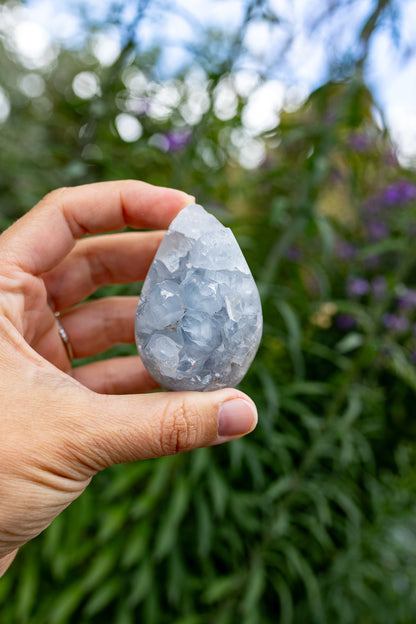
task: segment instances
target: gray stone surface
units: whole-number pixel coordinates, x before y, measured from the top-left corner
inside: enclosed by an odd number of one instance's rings
[[[182,210],[171,224],[160,246],[144,283],[136,313],[135,329],[136,341],[141,358],[150,375],[163,387],[170,390],[211,390],[237,385],[246,373],[258,349],[262,332],[262,316],[260,299],[257,288],[245,259],[231,230],[225,227],[213,216],[197,205],[189,205]]]

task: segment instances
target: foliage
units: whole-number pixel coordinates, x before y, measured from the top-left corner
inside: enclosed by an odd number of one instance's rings
[[[11,114],[2,126],[2,150],[0,154],[1,225],[5,227],[53,187],[110,179],[133,177],[186,190],[232,225],[261,289],[265,326],[261,349],[241,387],[257,401],[261,421],[254,435],[224,446],[161,459],[114,467],[97,476],[89,489],[36,540],[24,547],[0,584],[1,622],[55,624],[89,622],[202,624],[244,622],[372,624],[413,623],[416,613],[416,530],[415,509],[416,429],[413,418],[416,384],[416,254],[415,250],[416,174],[398,163],[387,130],[379,125],[372,96],[362,77],[360,58],[357,70],[320,86],[296,111],[282,111],[278,125],[259,138],[248,135],[242,122],[247,96],[238,92],[235,74],[205,52],[210,73],[187,67],[171,81],[156,81],[157,49],[142,55],[128,41],[115,64],[103,68],[92,53],[91,38],[78,50],[61,49],[53,65],[30,72],[1,38],[7,53],[1,53],[2,85],[11,102]],[[95,75],[100,87],[89,97],[76,96],[73,79],[83,71]],[[117,128],[120,113],[139,120],[140,139],[124,142]],[[225,82],[234,96],[231,116],[218,113],[218,87]],[[41,76],[45,90],[29,97],[22,89],[22,79],[29,74]],[[265,154],[258,167],[244,168],[246,149]],[[137,294],[137,285],[108,287],[99,293]],[[369,18],[365,37],[371,37]]]

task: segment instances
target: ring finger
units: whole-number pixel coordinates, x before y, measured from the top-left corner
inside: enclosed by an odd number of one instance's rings
[[[103,285],[143,281],[164,234],[163,230],[151,232],[131,232],[90,237],[79,241],[67,257],[53,269],[42,276],[49,296],[49,303],[55,312],[67,309],[83,300]]]
[[[74,358],[80,358],[98,354],[118,344],[127,344],[134,343],[134,322],[136,306],[138,301],[138,297],[109,297],[82,304],[61,314],[59,320],[67,335],[72,347]],[[41,353],[46,357],[47,353]]]

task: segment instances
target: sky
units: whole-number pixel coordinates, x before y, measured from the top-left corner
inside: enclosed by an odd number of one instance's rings
[[[327,78],[328,61],[356,46],[355,35],[375,0],[353,0],[352,5],[335,13],[332,19],[318,20],[326,3],[321,0],[269,0],[269,6],[277,11],[284,22],[284,27],[270,28],[260,20],[254,22],[247,31],[244,42],[250,53],[250,60],[246,59],[246,75],[261,72],[266,68],[272,82],[252,97],[251,114],[247,112],[247,123],[253,125],[255,119],[264,121],[251,129],[252,133],[259,132],[276,123],[279,110],[289,97],[295,106]],[[389,29],[382,25],[373,40],[366,69],[366,79],[384,115],[385,120],[398,146],[400,157],[404,164],[416,163],[416,0],[395,0],[399,11],[400,42],[397,46]],[[190,58],[189,46],[196,42],[200,33],[208,25],[218,27],[231,34],[238,28],[244,13],[245,0],[177,0],[173,3],[149,2],[153,8],[141,22],[137,37],[143,50],[161,40],[166,48],[160,77],[165,77]],[[27,57],[46,57],[54,39],[75,47],[81,42],[83,33],[74,9],[80,0],[28,0],[15,36],[16,44]],[[112,62],[118,53],[120,44],[116,32],[110,29],[96,41],[96,53],[104,64]],[[110,0],[83,0],[82,4],[93,18],[102,19]],[[292,44],[282,64],[282,51],[288,31],[293,35]],[[126,0],[124,18],[128,18],[138,1]],[[178,7],[173,11],[157,10],[158,6],[174,5]],[[187,13],[186,19],[180,16],[181,10]],[[402,57],[406,52],[408,59],[405,64]]]

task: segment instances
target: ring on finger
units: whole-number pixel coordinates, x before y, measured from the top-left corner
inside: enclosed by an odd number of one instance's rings
[[[69,359],[71,363],[74,358],[73,348],[66,331],[59,320],[60,314],[61,313],[57,312],[54,314],[56,319],[59,334],[61,338],[67,353]]]

